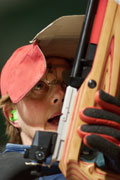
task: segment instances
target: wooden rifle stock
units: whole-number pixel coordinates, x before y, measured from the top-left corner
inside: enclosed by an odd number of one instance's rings
[[[98,44],[92,67],[90,72],[82,84],[77,94],[72,112],[67,134],[62,155],[60,161],[59,165],[62,172],[68,180],[120,180],[120,176],[116,174],[108,172],[105,172],[97,168],[94,163],[87,163],[79,160],[79,156],[82,140],[77,133],[77,130],[80,125],[84,123],[79,119],[79,111],[87,106],[95,106],[94,99],[95,93],[100,89],[102,89],[110,94],[114,96],[118,96],[119,89],[120,75],[120,51],[119,53],[120,45],[120,6],[113,0],[99,0],[102,1],[106,1],[106,5],[107,4],[103,23]],[[91,87],[91,83],[95,84]]]

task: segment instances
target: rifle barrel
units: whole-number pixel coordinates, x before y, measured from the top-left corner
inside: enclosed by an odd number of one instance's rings
[[[79,42],[78,48],[72,70],[71,75],[70,77],[73,78],[77,77],[76,76],[80,77],[82,71],[81,60],[82,59],[84,59],[86,54],[88,45],[90,40],[90,36],[92,29],[93,24],[95,15],[96,13],[99,0],[89,0],[86,11],[85,15],[85,19],[84,21],[82,30]]]

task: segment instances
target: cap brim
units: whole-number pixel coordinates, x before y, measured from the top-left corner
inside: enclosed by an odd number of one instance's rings
[[[73,15],[71,16],[64,16],[59,18],[53,22],[44,29],[37,34],[31,42],[32,42],[35,40],[37,40],[39,45],[45,56],[57,56],[64,57],[70,59],[76,58],[75,57],[78,45],[82,27],[84,19],[84,15]]]
[[[44,74],[46,69],[46,61],[44,56],[37,44],[32,44],[26,45],[21,47],[16,50],[8,60],[4,67],[3,68],[1,74],[1,92],[2,96],[4,96],[8,94],[12,102],[15,103],[19,102],[35,85],[41,78]]]

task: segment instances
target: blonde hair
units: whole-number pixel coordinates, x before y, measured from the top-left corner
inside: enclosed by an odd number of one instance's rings
[[[22,141],[20,135],[20,130],[17,128],[16,128],[6,119],[5,123],[6,127],[5,135],[6,134],[8,138],[8,141],[9,143],[22,144]],[[16,105],[13,103],[12,102],[9,96],[10,95],[7,95],[3,97],[0,99],[0,107],[3,111],[4,106],[6,106],[8,110],[12,108],[12,107]]]

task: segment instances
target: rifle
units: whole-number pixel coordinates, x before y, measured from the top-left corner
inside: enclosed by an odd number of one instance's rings
[[[94,106],[94,97],[97,90],[102,89],[107,92],[114,96],[118,96],[119,89],[120,71],[120,55],[117,50],[120,45],[120,40],[119,36],[120,28],[120,23],[119,19],[120,15],[120,5],[114,0],[99,0],[96,17],[95,18],[92,32],[90,42],[92,44],[97,44],[97,49],[96,47],[94,61],[90,72],[85,79],[78,91],[76,95],[74,104],[73,108],[69,122],[67,133],[65,140],[61,158],[60,159],[60,168],[63,173],[67,179],[71,180],[86,179],[92,180],[93,179],[102,179],[107,180],[120,179],[120,177],[115,174],[108,172],[101,171],[100,169],[96,168],[94,163],[86,163],[82,161],[79,161],[80,147],[81,149],[82,139],[81,140],[77,133],[77,128],[83,123],[79,117],[79,110],[87,106]],[[79,73],[80,69],[72,71],[71,77],[73,78]],[[99,28],[97,32],[96,31],[95,27]],[[79,61],[81,59],[78,57]]]

